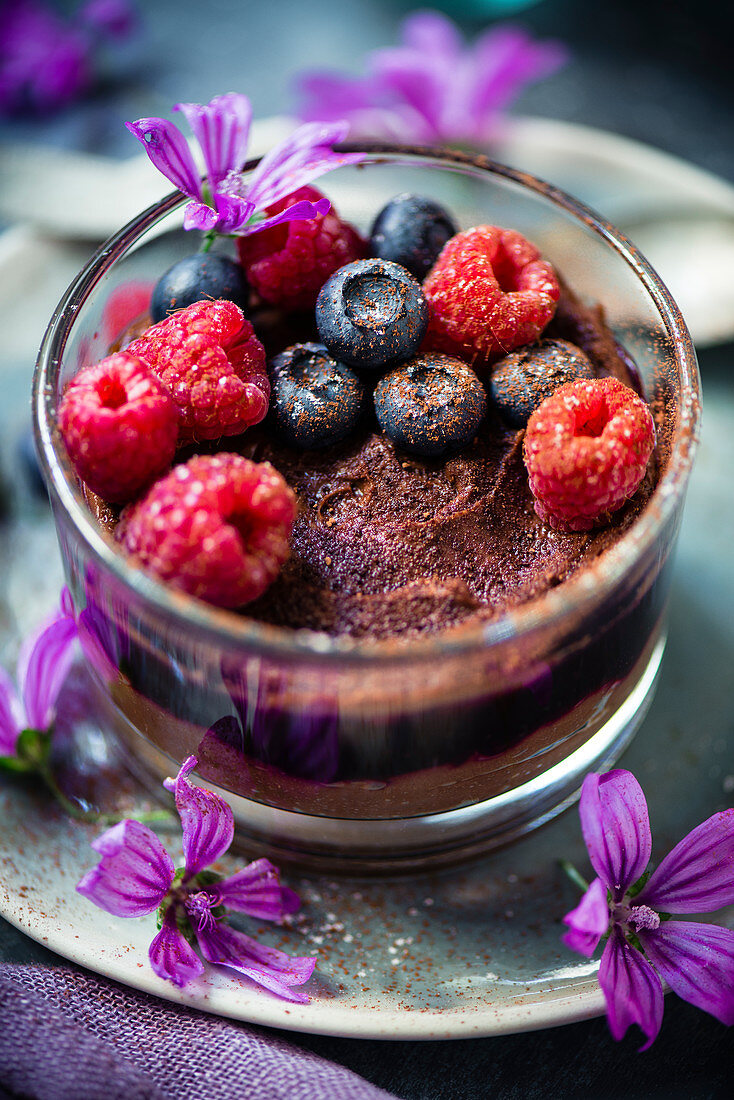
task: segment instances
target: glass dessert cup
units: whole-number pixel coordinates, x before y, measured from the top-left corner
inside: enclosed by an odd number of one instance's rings
[[[158,781],[194,753],[200,778],[232,803],[242,844],[285,862],[350,873],[429,868],[493,848],[547,821],[573,800],[587,771],[609,768],[639,727],[651,700],[665,642],[665,615],[673,554],[695,448],[699,415],[699,389],[694,350],[679,311],[659,278],[629,242],[587,209],[547,184],[480,157],[371,146],[362,165],[339,169],[320,182],[341,216],[365,231],[382,205],[399,192],[414,191],[444,203],[464,228],[484,221],[514,228],[532,240],[585,302],[603,304],[606,323],[634,361],[658,428],[658,485],[641,515],[619,541],[556,588],[487,622],[408,639],[367,640],[271,626],[203,604],[144,574],[122,555],[87,505],[55,426],[59,396],[77,371],[105,356],[117,333],[109,331],[109,302],[142,280],[151,284],[176,260],[197,246],[181,229],[184,201],[176,194],[147,210],[101,248],[66,293],[46,333],[35,375],[34,406],[37,439],[67,576],[100,704],[100,718],[123,739],[132,766]]]

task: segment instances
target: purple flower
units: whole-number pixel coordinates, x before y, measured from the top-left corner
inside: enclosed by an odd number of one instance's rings
[[[604,933],[609,933],[600,963],[599,980],[606,1002],[609,1025],[614,1039],[621,1039],[630,1025],[636,1022],[648,1038],[642,1049],[649,1047],[660,1031],[663,1009],[662,979],[681,997],[729,1025],[734,1024],[734,931],[719,926],[669,919],[671,914],[707,913],[734,903],[734,808],[717,813],[695,828],[666,856],[649,878],[645,873],[653,845],[646,801],[637,780],[628,771],[616,770],[603,775],[591,774],[584,779],[580,804],[582,830],[596,877],[576,908],[563,918],[569,929],[562,939],[574,950],[590,958]]]
[[[102,857],[100,863],[80,880],[77,890],[101,908],[119,917],[138,917],[158,910],[160,930],[150,945],[149,959],[157,975],[182,987],[203,973],[204,966],[193,946],[195,942],[209,963],[228,966],[279,996],[292,1001],[307,1002],[309,997],[291,987],[301,985],[311,977],[316,961],[311,957],[294,957],[263,945],[227,924],[225,908],[260,919],[277,921],[300,906],[298,896],[279,883],[279,871],[266,859],[258,859],[227,879],[206,869],[229,849],[234,833],[233,813],[227,803],[214,793],[191,784],[187,778],[198,762],[191,756],[183,764],[175,780],[166,780],[164,785],[173,792],[183,828],[184,867],[178,871],[153,830],[134,820],[121,821],[91,844]]]
[[[123,38],[127,36],[134,30],[137,21],[135,8],[126,0],[87,0],[78,13],[78,21],[82,25],[97,33],[100,37],[117,38]]]
[[[56,702],[73,658],[73,643],[77,635],[77,628],[69,612],[68,596],[64,590],[61,608],[26,640],[21,648],[16,671],[17,689],[4,669],[0,668],[0,757],[13,758],[21,756],[26,740],[35,758],[25,762],[30,767],[36,762],[35,755],[43,740],[46,750],[49,739],[48,732],[53,721]],[[34,738],[21,739],[25,731],[32,731]]]
[[[357,162],[363,158],[358,154],[336,154],[331,147],[344,138],[349,127],[346,122],[312,123],[300,127],[263,157],[247,183],[242,179],[241,170],[246,158],[252,112],[248,98],[237,92],[214,97],[209,104],[177,104],[174,108],[184,114],[202,150],[206,171],[206,182],[202,181],[185,137],[173,123],[161,118],[143,118],[125,125],[140,140],[154,166],[184,194],[193,200],[185,209],[184,228],[224,234],[247,235],[286,221],[309,219],[329,211],[328,199],[298,202],[275,216],[265,217],[263,210],[297,189],[339,166]]]
[[[296,111],[303,119],[334,117],[338,103],[338,114],[351,120],[353,136],[385,137],[429,143],[464,142],[482,145],[493,137],[500,114],[528,83],[540,80],[556,71],[566,61],[566,49],[557,42],[536,42],[521,28],[499,24],[480,36],[471,46],[465,45],[455,23],[436,11],[424,11],[411,14],[402,24],[402,43],[397,47],[373,51],[367,55],[367,76],[357,78],[321,71],[303,73],[297,83],[298,94],[305,99]]]
[[[125,36],[133,26],[133,8],[124,0],[91,0],[75,17],[67,21],[39,0],[15,0],[0,5],[0,115],[27,112],[44,113],[61,108],[84,94],[93,82],[93,53],[100,38]]]

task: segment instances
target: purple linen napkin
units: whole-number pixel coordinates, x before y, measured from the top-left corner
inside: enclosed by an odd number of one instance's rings
[[[8,964],[0,966],[0,1087],[33,1100],[169,1100],[200,1096],[212,1100],[240,1100],[244,1097],[273,1100],[386,1100],[390,1095],[346,1069],[295,1047],[275,1036],[151,997],[72,969]]]

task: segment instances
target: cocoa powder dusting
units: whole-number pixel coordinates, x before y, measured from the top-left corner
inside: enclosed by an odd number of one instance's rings
[[[607,527],[584,533],[555,532],[536,517],[522,456],[523,431],[507,428],[491,406],[473,442],[448,459],[420,459],[397,450],[372,419],[346,441],[323,451],[297,451],[277,441],[266,425],[257,426],[238,439],[227,439],[226,450],[237,450],[256,461],[270,461],[296,491],[299,503],[290,557],[268,592],[244,610],[248,617],[275,625],[379,639],[437,632],[470,622],[485,622],[554,588],[617,541],[642,511],[656,484],[658,456],[654,455],[641,486]],[[585,307],[564,287],[555,317],[542,336],[575,343],[589,358],[596,376],[613,375],[638,390],[635,368],[604,322],[601,307]],[[108,528],[114,526],[115,516],[92,499],[89,504]]]

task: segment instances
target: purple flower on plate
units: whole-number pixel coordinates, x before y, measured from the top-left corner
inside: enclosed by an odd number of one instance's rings
[[[367,74],[363,77],[346,76],[330,71],[305,72],[296,81],[300,101],[297,112],[303,119],[334,117],[335,111],[352,122],[352,136],[384,137],[435,144],[458,142],[483,145],[494,136],[500,115],[526,85],[549,76],[564,64],[568,51],[558,42],[538,42],[520,28],[505,24],[496,25],[466,46],[455,23],[437,11],[420,11],[408,16],[402,24],[400,46],[373,51],[367,55]]]
[[[153,830],[133,819],[120,822],[91,844],[102,857],[99,864],[82,878],[76,890],[101,908],[119,917],[139,917],[158,910],[160,930],[150,945],[149,956],[154,973],[180,987],[201,975],[205,968],[194,948],[195,943],[208,963],[227,966],[284,999],[306,1003],[310,998],[293,988],[308,981],[316,964],[313,957],[295,957],[261,944],[227,924],[226,909],[277,922],[300,906],[296,893],[280,885],[278,869],[265,859],[256,860],[228,878],[206,869],[227,851],[234,836],[233,812],[226,802],[214,793],[190,783],[188,777],[198,761],[191,756],[183,764],[175,780],[166,780],[164,786],[173,792],[183,828],[184,867],[178,870]]]
[[[616,770],[602,775],[588,774],[583,783],[580,805],[582,831],[596,877],[577,906],[563,918],[569,929],[562,938],[570,948],[590,958],[603,935],[609,934],[600,962],[599,980],[606,1002],[609,1025],[614,1039],[621,1039],[631,1024],[638,1024],[648,1040],[641,1049],[648,1049],[660,1030],[663,1011],[662,979],[681,997],[729,1025],[734,1024],[734,931],[714,925],[669,919],[671,915],[712,912],[734,902],[734,808],[716,813],[685,836],[648,877],[646,871],[653,846],[645,796],[635,777],[625,770]]]
[[[202,181],[187,140],[176,125],[162,118],[145,118],[125,124],[143,145],[153,165],[184,194],[192,200],[185,209],[184,228],[210,233],[247,235],[286,221],[309,219],[328,212],[330,204],[326,198],[313,202],[304,200],[269,218],[263,213],[267,207],[333,169],[362,159],[360,154],[337,154],[331,146],[344,139],[348,129],[347,122],[311,123],[300,127],[265,155],[246,183],[240,172],[246,158],[252,114],[249,98],[237,93],[215,96],[207,105],[184,103],[175,105],[185,116],[201,148],[206,170],[206,180]]]
[[[93,83],[93,56],[100,39],[124,37],[134,25],[134,10],[126,0],[91,0],[73,17],[66,20],[40,0],[8,0],[0,5],[0,114],[31,112],[40,114],[59,109],[83,95]]]
[[[71,615],[68,594],[64,589],[61,601],[61,608],[42,624],[22,645],[18,661],[16,675],[17,687],[4,669],[0,668],[0,758],[5,758],[5,764],[14,770],[31,771],[45,760],[50,743],[50,732],[58,696],[73,659],[73,643],[77,636],[77,628]]]

